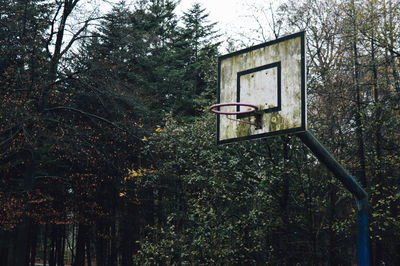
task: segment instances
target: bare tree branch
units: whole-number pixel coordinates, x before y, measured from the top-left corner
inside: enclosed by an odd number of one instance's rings
[[[55,14],[51,22],[50,36],[49,37],[46,44],[46,50],[49,58],[51,58],[52,57],[51,53],[49,49],[49,47],[54,35],[55,34],[54,29],[55,22],[62,7],[62,5],[59,5]]]
[[[89,24],[89,22],[100,19],[100,17],[95,17],[97,18],[91,18],[85,21],[83,26],[76,32],[68,43],[60,53],[60,56],[62,56],[71,48],[75,41],[88,37],[89,37],[89,35],[81,36],[80,35],[82,32],[86,30]]]
[[[140,138],[135,135],[132,134],[127,130],[121,127],[115,123],[103,117],[93,114],[89,113],[79,109],[73,107],[61,106],[57,106],[59,107],[48,108],[44,109],[44,111],[61,110],[67,110],[72,111],[83,114],[83,115],[97,119],[106,123],[122,131],[126,132],[137,140],[142,141]]]

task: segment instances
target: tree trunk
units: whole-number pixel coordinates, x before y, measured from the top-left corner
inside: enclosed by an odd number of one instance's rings
[[[113,220],[111,222],[111,230],[110,257],[108,262],[108,266],[116,266],[117,264],[117,247],[116,232],[116,228],[115,224],[116,220],[116,211],[115,209],[116,207],[114,203],[112,207],[113,208],[112,213]],[[115,193],[116,193],[114,190],[112,191]]]
[[[26,249],[27,237],[28,233],[26,221],[21,222],[17,227],[17,239],[15,253],[15,265],[25,265]]]
[[[132,259],[133,253],[132,255],[133,249],[132,240],[130,236],[133,234],[133,230],[130,229],[134,226],[131,220],[124,217],[122,222],[121,223],[121,232],[120,230],[121,238],[121,247],[122,261],[122,265],[127,266],[132,266]]]
[[[334,185],[330,184],[329,186],[328,184],[329,194],[329,204],[327,209],[328,213],[327,215],[328,217],[328,221],[330,221],[330,225],[334,223],[336,215],[335,211],[336,207],[336,189]],[[334,248],[335,250],[336,243],[335,239],[336,239],[335,233],[333,230],[329,230],[328,235],[328,239],[329,243],[328,247],[328,264],[329,266],[333,266],[338,264],[336,260],[335,255]]]
[[[282,223],[282,227],[279,238],[279,247],[281,255],[283,259],[283,263],[286,264],[286,263],[291,264],[291,256],[284,256],[284,251],[290,244],[287,242],[288,238],[288,214],[287,210],[289,197],[289,186],[290,188],[289,179],[289,175],[285,171],[282,175],[283,180],[281,185],[279,199],[279,204],[281,212]],[[284,172],[286,169],[286,165],[288,161],[289,157],[289,147],[288,138],[282,136],[283,154],[283,162]],[[287,255],[293,254],[289,252]]]
[[[76,253],[75,260],[73,264],[73,266],[79,266],[84,265],[85,261],[85,246],[86,240],[87,226],[84,225],[80,223],[78,229],[77,241],[76,248]]]
[[[57,266],[64,266],[64,262],[65,244],[65,225],[59,225],[58,228],[57,240],[56,249],[57,259],[56,257],[57,262]]]
[[[13,265],[12,260],[14,257],[13,253],[14,251],[14,245],[15,233],[12,231],[4,231],[0,230],[0,236],[1,240],[9,239],[4,244],[4,245],[5,246],[1,245],[0,250],[0,265]]]
[[[361,183],[364,188],[367,188],[366,167],[365,147],[364,140],[364,135],[362,121],[362,114],[363,110],[362,103],[360,86],[359,82],[360,78],[360,65],[358,59],[358,52],[357,43],[358,39],[357,37],[358,33],[356,8],[354,1],[352,1],[353,9],[353,37],[352,41],[353,53],[353,69],[354,67],[353,81],[355,93],[356,110],[355,114],[356,132],[357,141],[358,147],[358,156],[360,164],[360,168],[357,172],[357,176],[360,180]]]
[[[23,265],[27,265],[29,260],[29,241],[28,237],[29,231],[28,219],[29,218],[25,217],[23,222],[20,223],[17,227],[16,249],[15,250],[15,264],[16,266]]]
[[[31,226],[31,230],[30,235],[31,235],[30,244],[30,256],[31,256],[30,260],[30,264],[31,266],[35,266],[36,252],[37,248],[36,250],[37,245],[38,233],[39,226],[37,224],[33,224],[33,222]]]
[[[17,232],[15,256],[15,264],[19,266],[20,265],[28,265],[29,261],[29,251],[30,247],[29,243],[29,227],[32,220],[24,213],[23,218],[21,223],[17,225]],[[34,162],[30,162],[23,173],[24,190],[28,192],[32,191],[33,175],[35,171],[35,166]],[[30,203],[25,198],[26,202],[26,206],[24,212],[29,214],[30,207]]]
[[[1,247],[0,250],[0,265],[7,265],[8,261],[8,256],[9,248],[5,247]]]
[[[87,266],[92,266],[91,259],[92,261],[91,256],[90,240],[90,238],[87,234],[86,242],[86,246],[87,262]]]
[[[56,256],[55,251],[56,233],[56,226],[54,225],[51,226],[52,230],[51,235],[51,240],[49,256],[49,266],[56,266]]]
[[[375,167],[376,171],[376,179],[379,183],[383,179],[381,171],[382,147],[381,143],[382,141],[382,135],[381,131],[382,125],[382,111],[379,94],[378,81],[378,74],[376,58],[375,43],[375,35],[374,37],[375,24],[373,24],[370,43],[371,43],[371,55],[373,78],[374,101],[375,107],[375,118],[374,125],[375,135],[374,139],[375,145],[375,156],[377,164]],[[370,241],[371,259],[372,265],[377,265],[381,259],[382,255],[382,246],[380,241],[372,240]],[[371,217],[367,218],[371,221],[374,219],[369,215]],[[373,12],[374,8],[371,8],[371,12]]]
[[[105,266],[105,261],[106,257],[105,254],[106,250],[105,245],[105,241],[103,237],[102,236],[104,233],[104,226],[102,221],[100,220],[98,220],[96,226],[95,231],[96,229],[96,243],[95,241],[96,249],[96,266]]]
[[[72,227],[72,238],[71,242],[74,243],[75,243],[76,239],[76,224],[73,224]],[[75,251],[72,246],[69,250],[69,251],[71,254],[71,265],[75,260]]]
[[[46,266],[47,260],[47,235],[48,229],[48,225],[46,222],[45,226],[43,240],[43,262],[44,266]]]

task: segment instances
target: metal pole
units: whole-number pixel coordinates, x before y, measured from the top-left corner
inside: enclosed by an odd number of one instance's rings
[[[347,189],[356,197],[358,213],[357,217],[358,221],[357,227],[358,231],[358,266],[370,266],[369,259],[368,236],[368,222],[367,199],[367,193],[355,179],[351,175],[336,159],[312,133],[307,131],[298,134],[299,137],[303,142],[326,167],[339,179],[346,189]]]
[[[367,199],[362,199],[364,200],[355,200],[357,201],[358,213],[357,218],[358,222],[357,229],[358,233],[357,238],[358,244],[357,242],[358,250],[358,265],[361,266],[369,266],[370,264],[369,257],[368,234],[368,216],[367,203]]]

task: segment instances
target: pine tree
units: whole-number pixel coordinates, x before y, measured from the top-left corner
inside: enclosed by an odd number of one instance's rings
[[[192,6],[187,12],[184,12],[182,19],[183,25],[179,30],[173,48],[175,52],[175,60],[181,64],[182,73],[181,74],[182,84],[177,84],[178,87],[174,91],[176,99],[175,106],[175,112],[181,113],[185,116],[192,117],[202,113],[204,106],[208,106],[214,98],[216,86],[216,59],[218,55],[219,42],[215,40],[219,37],[214,29],[216,23],[210,23],[208,19],[210,17],[198,3]]]

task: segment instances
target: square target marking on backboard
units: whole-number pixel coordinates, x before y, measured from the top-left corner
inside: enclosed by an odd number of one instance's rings
[[[255,68],[243,71],[237,73],[237,102],[243,102],[248,103],[250,102],[255,105],[259,106],[259,110],[266,112],[270,112],[279,111],[281,107],[281,66],[280,61]],[[244,106],[237,106],[237,111],[244,111]],[[250,115],[238,115],[238,118],[248,117]],[[253,93],[259,96],[257,97],[253,97]]]
[[[234,121],[223,115],[218,115],[217,122],[217,143],[221,144],[244,140],[305,131],[306,127],[306,85],[305,68],[306,64],[305,53],[305,32],[300,32],[219,57],[218,64],[218,103],[227,103],[236,102],[256,105],[262,116],[262,128],[257,129],[251,125]],[[250,107],[242,106],[223,106],[219,110],[228,112],[245,111]],[[235,118],[254,123],[255,116],[247,114],[240,114]]]

